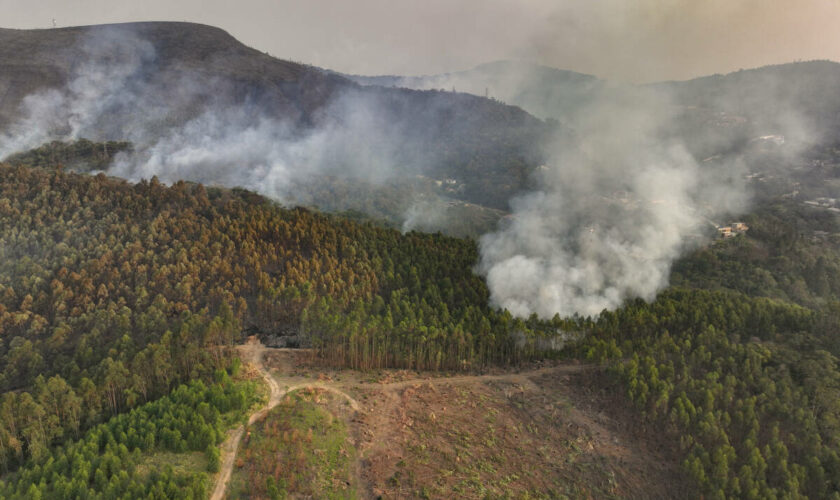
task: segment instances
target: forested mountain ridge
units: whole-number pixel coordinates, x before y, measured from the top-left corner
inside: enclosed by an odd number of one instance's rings
[[[764,66],[752,69],[743,69],[722,75],[718,74],[681,81],[650,84],[646,87],[672,93],[674,102],[687,107],[697,107],[747,118],[753,125],[753,133],[770,133],[787,128],[784,120],[801,120],[800,126],[805,127],[800,133],[808,134],[811,141],[817,143],[826,140],[834,140],[840,127],[838,116],[840,109],[840,95],[837,91],[836,83],[840,78],[840,63],[826,60],[817,60]]]
[[[413,76],[384,75],[371,76],[339,74],[360,84],[417,89],[452,89],[477,95],[486,95],[518,106],[542,118],[559,118],[564,115],[575,113],[607,89],[608,82],[591,75],[518,61],[498,61],[479,65],[471,69],[435,75]]]
[[[798,107],[804,117],[818,117],[821,125],[831,130],[836,130],[835,111],[840,105],[840,99],[833,84],[840,76],[840,64],[832,61],[818,60],[773,65],[699,77],[680,81],[653,82],[634,85],[606,80],[591,75],[520,61],[498,61],[479,65],[472,69],[434,75],[412,76],[385,75],[381,76],[370,76],[333,73],[364,85],[369,85],[418,89],[454,89],[478,95],[485,94],[520,107],[538,116],[556,118],[572,117],[577,110],[586,110],[587,104],[609,97],[611,93],[635,87],[664,92],[674,105],[705,108],[747,118],[757,122],[765,122],[778,115],[790,112],[792,107]]]

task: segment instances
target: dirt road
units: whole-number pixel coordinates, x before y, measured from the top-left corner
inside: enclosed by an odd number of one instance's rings
[[[489,375],[417,378],[389,383],[341,383],[290,376],[271,374],[264,365],[263,361],[266,350],[272,350],[256,341],[238,347],[243,361],[250,363],[266,381],[270,390],[268,403],[262,408],[250,415],[248,424],[253,424],[262,418],[288,394],[303,389],[314,388],[329,392],[345,399],[354,412],[360,410],[360,404],[343,389],[350,387],[354,389],[384,389],[390,394],[397,390],[420,384],[469,384],[481,382],[503,382],[520,385],[523,389],[533,390],[537,389],[531,378],[550,373],[577,373],[597,368],[597,365],[567,365],[551,367],[516,373]],[[221,466],[210,500],[223,500],[232,472],[236,455],[244,430],[243,425],[229,432],[221,448]]]
[[[359,403],[347,393],[336,387],[315,380],[301,382],[299,378],[274,377],[266,368],[263,363],[264,354],[267,348],[258,341],[239,346],[240,353],[243,360],[252,364],[266,381],[270,391],[268,403],[264,407],[250,415],[248,424],[253,424],[261,419],[283,399],[288,394],[305,388],[318,388],[330,392],[346,399],[353,410],[359,411]],[[222,445],[220,470],[210,500],[223,500],[232,472],[236,455],[244,430],[242,425],[228,432],[228,436]]]

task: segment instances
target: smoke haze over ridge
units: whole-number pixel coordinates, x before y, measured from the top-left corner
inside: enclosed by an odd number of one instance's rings
[[[667,284],[671,263],[687,249],[703,243],[704,229],[719,216],[743,210],[748,200],[738,159],[701,164],[684,137],[674,132],[681,110],[667,89],[624,87],[579,104],[574,121],[577,142],[573,148],[564,133],[545,148],[546,166],[533,172],[533,190],[510,201],[514,216],[480,240],[481,259],[477,269],[487,277],[493,303],[518,315],[595,314],[634,296],[650,299]],[[81,63],[63,88],[37,91],[23,100],[24,117],[0,137],[0,157],[57,138],[127,139],[136,144],[135,153],[121,153],[109,173],[134,180],[156,176],[169,183],[180,179],[247,188],[284,202],[294,198],[296,187],[312,175],[338,175],[377,184],[399,176],[425,174],[424,162],[405,167],[407,137],[416,145],[436,144],[435,123],[419,112],[410,116],[415,123],[391,122],[378,111],[401,91],[386,88],[381,95],[353,87],[341,90],[310,117],[267,113],[257,93],[239,101],[231,100],[231,82],[211,79],[189,68],[175,72],[160,69],[157,50],[143,37],[126,30],[101,29],[84,41]],[[440,205],[421,200],[407,209],[405,230],[425,220],[440,220]],[[784,133],[811,134],[799,116],[783,116]],[[501,107],[498,103],[446,92],[436,96]],[[417,157],[430,160],[438,151],[422,150]],[[450,101],[429,101],[439,105],[446,116]],[[179,109],[178,124],[172,125],[171,109]]]
[[[183,179],[221,185],[245,187],[282,201],[288,199],[291,179],[329,172],[327,167],[336,168],[325,159],[340,156],[352,147],[355,161],[344,163],[349,169],[342,174],[376,181],[388,178],[393,161],[387,148],[395,142],[384,134],[386,129],[368,113],[367,103],[344,94],[331,101],[325,115],[340,115],[340,121],[328,120],[319,127],[301,133],[295,116],[272,116],[258,100],[232,101],[230,82],[209,78],[190,69],[159,69],[155,47],[132,29],[106,27],[85,35],[80,46],[81,62],[69,76],[69,82],[62,88],[50,88],[28,95],[22,102],[22,118],[0,135],[0,158],[54,140],[72,140],[85,138],[130,140],[137,152],[119,154],[109,173],[134,180],[156,176],[168,183]]]
[[[15,121],[0,131],[0,158],[57,139],[129,140],[135,150],[119,154],[109,173],[133,180],[155,176],[169,183],[181,179],[214,184],[245,187],[285,203],[320,204],[311,193],[297,189],[316,177],[335,176],[372,189],[393,181],[414,182],[418,176],[452,177],[454,166],[471,162],[474,156],[491,158],[500,152],[523,164],[541,135],[551,128],[517,108],[466,94],[366,88],[314,68],[280,61],[243,47],[219,29],[176,23],[143,23],[53,31],[62,40],[69,39],[78,47],[65,57],[50,55],[49,65],[70,58],[79,63],[67,71],[66,83],[37,90],[23,98]],[[420,217],[415,209],[406,228],[419,226],[441,229],[435,218]],[[412,213],[412,196],[403,197],[395,203]],[[418,202],[424,207],[441,204],[427,196]],[[500,136],[513,139],[500,146],[488,139]],[[340,210],[350,208],[326,199],[328,207]],[[183,60],[194,50],[199,51],[198,58]],[[3,34],[16,43],[15,35]]]
[[[543,118],[555,118],[574,127],[580,148],[568,148],[562,140],[546,150],[547,165],[535,173],[535,191],[511,200],[512,217],[480,240],[481,260],[478,270],[487,277],[493,303],[519,316],[590,314],[618,307],[629,297],[651,298],[667,285],[672,263],[688,250],[707,243],[713,225],[726,223],[724,218],[747,210],[750,197],[744,178],[748,172],[741,156],[753,141],[762,136],[782,138],[785,145],[773,153],[791,164],[805,144],[831,139],[836,126],[837,98],[825,100],[834,92],[821,89],[840,76],[836,62],[804,63],[746,71],[681,83],[666,83],[640,86],[615,84],[589,76],[520,62],[499,61],[460,72],[422,77],[350,77],[362,83],[403,86],[411,88],[457,88],[476,93],[489,89],[492,96],[517,104]]]

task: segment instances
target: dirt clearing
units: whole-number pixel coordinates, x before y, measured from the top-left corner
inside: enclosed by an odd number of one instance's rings
[[[323,407],[347,424],[348,444],[356,449],[352,495],[362,498],[642,498],[646,499],[686,497],[685,481],[669,446],[654,431],[639,424],[640,415],[620,401],[607,398],[603,389],[609,380],[596,365],[543,365],[520,371],[496,371],[487,375],[458,375],[450,377],[407,371],[381,371],[373,373],[321,370],[311,364],[307,353],[267,349],[263,359],[282,390],[310,388],[329,392],[332,408]],[[337,402],[342,404],[342,411],[335,411]]]

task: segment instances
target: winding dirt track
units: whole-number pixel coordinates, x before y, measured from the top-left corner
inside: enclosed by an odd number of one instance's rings
[[[354,411],[360,411],[360,405],[354,398],[335,385],[316,380],[310,380],[291,377],[277,377],[270,374],[263,364],[263,356],[267,348],[258,341],[237,347],[243,360],[252,364],[266,381],[270,390],[269,400],[266,406],[255,412],[249,418],[249,425],[261,419],[288,394],[302,389],[315,388],[329,392],[345,399]],[[563,365],[516,373],[493,375],[460,376],[432,378],[418,378],[389,383],[371,383],[353,384],[353,388],[368,388],[387,389],[387,392],[420,384],[464,384],[496,381],[517,384],[528,389],[538,389],[530,378],[548,373],[577,373],[598,368],[597,365]],[[221,448],[221,464],[219,473],[210,500],[222,500],[225,495],[228,483],[231,477],[237,451],[245,428],[241,425],[229,432]]]
[[[301,382],[297,379],[280,377],[279,381],[267,371],[263,364],[263,356],[267,347],[258,342],[238,346],[243,360],[251,363],[266,381],[270,390],[269,400],[266,406],[255,412],[249,418],[249,424],[253,424],[262,418],[282,400],[285,395],[305,388],[317,388],[337,395],[347,400],[353,410],[358,411],[360,406],[357,401],[341,389],[316,381]],[[231,430],[222,445],[220,470],[210,500],[220,500],[224,498],[228,483],[232,474],[236,454],[245,428],[241,425],[235,429]],[[285,383],[286,389],[281,389],[281,382]]]

